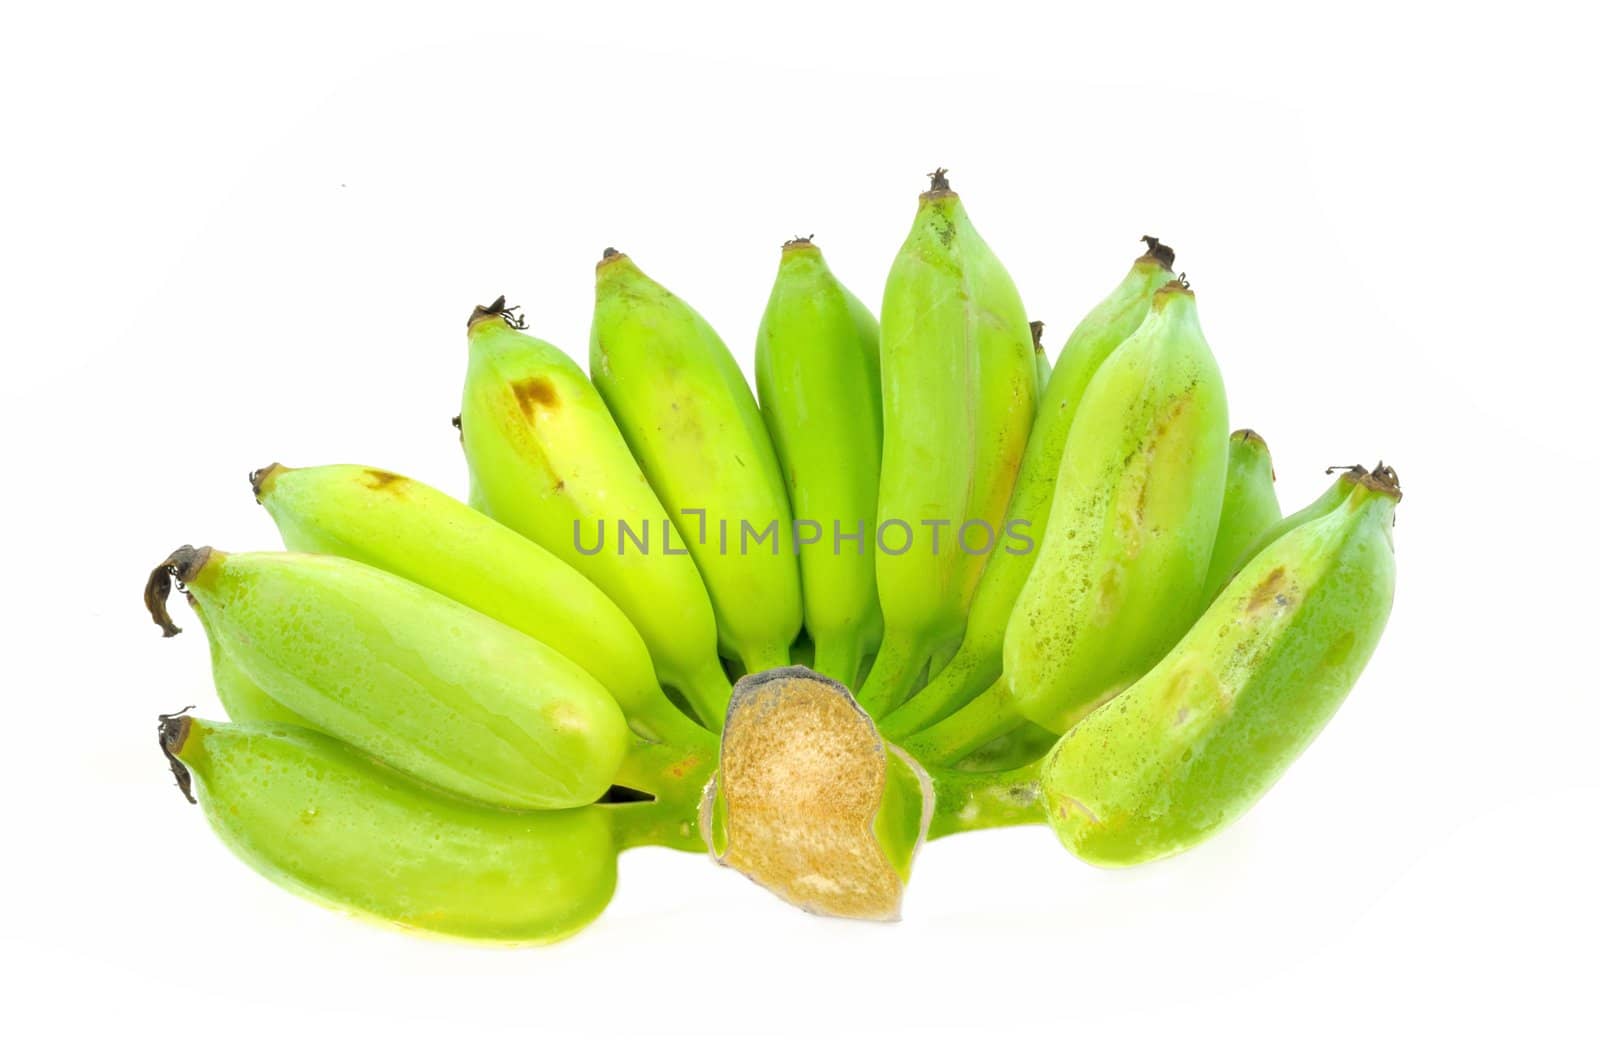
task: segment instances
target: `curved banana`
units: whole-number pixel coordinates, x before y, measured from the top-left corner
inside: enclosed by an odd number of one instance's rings
[[[796,528],[806,634],[814,645],[816,670],[853,687],[863,659],[882,630],[875,580],[873,529],[876,516],[882,413],[878,371],[878,330],[871,315],[831,273],[818,246],[799,237],[784,244],[778,271],[758,333],[755,352],[756,383],[761,407],[788,486]]]
[[[475,310],[468,325],[469,359],[460,419],[462,442],[471,472],[475,506],[560,558],[599,587],[631,621],[649,649],[659,681],[681,693],[705,723],[720,725],[731,689],[718,657],[715,621],[704,582],[673,529],[600,396],[579,367],[556,347],[519,332],[521,318],[510,318],[502,300]]]
[[[287,725],[237,725],[168,715],[160,722],[160,742],[187,797],[192,785],[213,831],[246,863],[281,886],[333,908],[424,933],[504,943],[546,943],[571,935],[596,918],[609,902],[615,888],[617,843],[604,807],[519,813],[496,809],[424,787],[332,737]]]
[[[1065,446],[1046,532],[1006,628],[1000,677],[976,700],[906,743],[909,750],[935,763],[949,763],[1027,719],[1058,733],[1125,688],[1159,659],[1197,616],[1221,509],[1227,458],[1227,411],[1221,376],[1199,326],[1193,293],[1180,281],[1159,289],[1146,320],[1105,362],[1084,393]]]
[[[648,479],[675,522],[704,579],[715,612],[722,647],[750,673],[785,664],[802,622],[801,589],[789,503],[778,460],[750,387],[726,346],[707,322],[687,304],[638,269],[627,256],[608,248],[596,269],[596,293],[590,345],[591,376]]]
[[[1334,511],[1288,531],[1253,559],[1160,664],[1122,694],[1068,731],[1044,762],[1041,775],[1048,815],[1061,841],[1078,856],[1099,865],[1129,865],[1177,853],[1206,838],[1244,813],[1272,785],[1326,724],[1355,683],[1377,643],[1390,611],[1394,591],[1393,514],[1401,492],[1392,471],[1381,465],[1359,481]]]
[[[166,635],[177,634],[164,605],[174,579],[181,583],[209,635],[256,686],[318,728],[427,783],[489,804],[526,809],[564,808],[592,803],[609,788],[629,746],[627,725],[614,699],[596,680],[544,644],[440,594],[372,567],[334,556],[283,553],[229,554],[209,548],[183,547],[152,571],[145,603]]]
[[[256,498],[274,519],[289,550],[339,555],[383,569],[444,594],[539,640],[603,683],[619,703],[630,724],[645,737],[686,745],[703,745],[711,737],[686,718],[661,690],[642,637],[618,606],[584,576],[538,544],[435,489],[404,476],[361,465],[334,465],[296,469],[274,464],[251,475]]]
[[[1086,315],[1065,342],[1040,403],[1005,520],[1006,542],[991,554],[974,597],[962,644],[950,662],[912,699],[881,722],[884,732],[892,737],[904,737],[941,720],[980,693],[999,676],[1006,624],[1037,557],[1037,543],[1046,531],[1066,440],[1089,382],[1111,353],[1143,323],[1157,290],[1172,280],[1173,251],[1152,237],[1144,237],[1149,250],[1137,259],[1119,285]]]
[[[1013,281],[974,227],[940,169],[921,198],[913,226],[892,267],[885,288],[882,316],[881,364],[884,411],[884,447],[878,509],[877,580],[885,627],[884,640],[859,699],[875,717],[897,708],[932,659],[946,657],[961,641],[974,591],[987,559],[1003,547],[1003,519],[1035,413],[1038,372],[1028,319]]]
[[[1270,453],[1263,437],[1249,429],[1240,429],[1230,435],[1227,471],[1221,515],[1205,585],[1204,600],[1209,602],[1240,566],[1244,552],[1252,542],[1283,517],[1274,486],[1275,477]]]

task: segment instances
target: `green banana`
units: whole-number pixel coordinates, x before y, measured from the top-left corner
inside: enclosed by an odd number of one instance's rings
[[[1263,438],[1250,429],[1234,431],[1229,440],[1228,464],[1221,515],[1203,595],[1208,603],[1239,567],[1243,553],[1253,541],[1283,517],[1274,487],[1275,476],[1269,451]]]
[[[1393,513],[1401,494],[1394,472],[1381,465],[1358,482],[1334,511],[1294,528],[1270,544],[1246,566],[1159,665],[1128,689],[1067,732],[1045,760],[1041,775],[1049,818],[1061,841],[1079,857],[1100,865],[1130,865],[1173,854],[1196,844],[1243,814],[1272,785],[1329,720],[1355,683],[1377,643],[1392,605],[1394,584]]]
[[[877,601],[873,545],[882,434],[877,325],[870,313],[831,273],[819,248],[807,237],[784,244],[779,268],[758,333],[755,352],[756,383],[761,406],[788,488],[796,524],[805,629],[813,644],[816,670],[850,686],[855,685],[863,658],[881,635],[882,620]]]
[[[333,556],[279,553],[229,554],[209,548],[183,547],[154,570],[146,587],[146,604],[166,635],[177,634],[164,602],[176,578],[211,637],[255,685],[311,724],[420,780],[489,804],[526,809],[565,808],[594,802],[611,785],[628,748],[628,727],[614,699],[596,680],[541,642],[435,592],[364,564]]]
[[[718,658],[715,619],[702,577],[681,546],[668,545],[668,516],[642,474],[607,407],[580,368],[556,347],[522,333],[501,299],[475,310],[468,324],[469,358],[460,419],[462,442],[471,472],[476,507],[544,548],[588,578],[620,608],[645,641],[661,683],[680,692],[703,721],[720,725],[731,689]]]
[[[273,463],[250,477],[258,501],[271,514],[289,550],[334,554],[372,565],[444,594],[537,639],[606,685],[635,730],[648,737],[685,746],[708,743],[712,738],[683,715],[660,688],[643,639],[618,606],[584,576],[536,543],[425,484],[393,473],[358,465],[335,465],[295,469]]]
[[[1038,372],[1029,322],[1014,283],[974,227],[940,169],[921,198],[913,226],[892,267],[885,288],[882,317],[881,364],[884,411],[884,446],[878,509],[877,579],[885,626],[884,641],[861,692],[861,703],[875,718],[899,706],[931,660],[944,660],[961,640],[973,594],[987,558],[1003,548],[1003,520],[1035,413]],[[983,537],[973,542],[974,526]]]
[[[1204,582],[1220,516],[1227,461],[1227,411],[1221,376],[1199,326],[1193,293],[1180,281],[1161,287],[1145,320],[1094,374],[1069,431],[1047,526],[1033,567],[1006,627],[1000,677],[977,699],[905,744],[915,755],[938,765],[956,760],[1028,719],[1058,734],[1131,683],[1166,652],[1201,611]]]
[[[238,725],[168,715],[162,718],[159,738],[179,783],[192,803],[191,783],[213,831],[250,866],[283,887],[339,910],[425,933],[500,943],[546,943],[571,935],[598,917],[615,890],[618,843],[605,807],[524,812],[496,809],[412,783],[409,779],[342,742],[314,731],[278,724]]]
[[[596,292],[590,344],[590,375],[653,488],[676,522],[709,590],[724,653],[738,658],[749,673],[785,664],[802,622],[801,586],[789,503],[778,459],[750,387],[726,346],[707,322],[687,304],[638,269],[627,256],[608,248],[596,269]]]
[[[1086,315],[1065,342],[1040,403],[1036,423],[1029,438],[1005,520],[1008,532],[1026,537],[1026,549],[1008,544],[992,553],[975,594],[963,642],[950,662],[909,702],[882,720],[881,727],[890,737],[903,738],[941,720],[982,692],[999,676],[1006,625],[1035,561],[1037,537],[1045,535],[1068,435],[1090,382],[1105,361],[1145,320],[1156,292],[1172,280],[1173,251],[1153,237],[1144,237],[1149,250],[1135,261],[1121,283]]]

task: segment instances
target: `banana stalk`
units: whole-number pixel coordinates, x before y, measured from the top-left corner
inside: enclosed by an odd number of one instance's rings
[[[904,738],[944,718],[987,688],[999,676],[1006,627],[1019,594],[1035,563],[1037,540],[1046,533],[1059,469],[1070,429],[1090,381],[1113,351],[1143,323],[1157,290],[1172,280],[1173,251],[1152,237],[1144,237],[1149,250],[1136,260],[1120,284],[1087,314],[1066,340],[1042,397],[1005,519],[1007,529],[1026,537],[1025,545],[1007,546],[992,553],[975,594],[962,643],[953,657],[914,698],[882,721],[881,728],[891,737]]]
[[[596,269],[596,295],[590,345],[591,377],[651,484],[677,526],[710,592],[722,648],[751,672],[784,665],[802,622],[801,590],[792,519],[782,471],[750,387],[722,340],[697,312],[637,268],[628,257],[609,248]]]
[[[512,318],[501,300],[475,310],[468,325],[469,360],[459,425],[472,480],[474,506],[531,540],[588,578],[619,607],[646,643],[660,683],[682,694],[702,721],[720,726],[731,689],[717,654],[716,623],[704,583],[661,504],[646,481],[604,402],[579,367],[559,349],[520,332],[521,318]]]
[[[796,524],[805,629],[813,645],[817,671],[854,687],[864,656],[882,635],[875,580],[874,537],[882,431],[877,325],[870,313],[831,273],[819,248],[806,238],[784,244],[778,273],[757,335],[755,362],[757,393],[786,482]]]
[[[862,705],[876,717],[898,708],[933,659],[945,660],[961,641],[971,600],[987,559],[1005,546],[1003,519],[1036,409],[1038,370],[1028,318],[1012,279],[974,227],[941,170],[935,172],[886,283],[881,321],[881,363],[884,410],[884,446],[878,508],[877,580],[885,627],[884,641],[861,692]]]
[[[720,748],[718,770],[700,801],[702,843],[717,863],[737,870],[784,900],[814,913],[870,920],[897,920],[916,854],[926,840],[972,830],[1043,821],[1036,765],[1007,772],[968,773],[926,769],[883,738],[844,685],[798,666],[742,678],[736,685]]]

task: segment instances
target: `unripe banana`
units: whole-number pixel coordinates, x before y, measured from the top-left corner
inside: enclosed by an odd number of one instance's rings
[[[617,844],[604,807],[526,812],[496,809],[421,786],[342,742],[316,732],[285,725],[230,725],[182,717],[163,717],[160,742],[187,797],[191,780],[212,830],[245,862],[277,884],[338,910],[426,933],[509,944],[550,942],[571,935],[596,918],[610,901],[615,886]]]
[[[1352,492],[1369,474],[1365,467],[1358,464],[1344,467],[1331,467],[1326,470],[1327,475],[1338,471],[1341,475],[1316,499],[1299,510],[1272,523],[1240,551],[1230,578],[1270,544],[1296,528],[1326,515],[1339,508]]]
[[[718,658],[715,620],[704,583],[598,393],[579,367],[557,348],[520,332],[520,319],[508,319],[503,299],[475,311],[469,323],[469,359],[460,420],[463,445],[471,471],[475,506],[558,557],[593,582],[620,608],[643,638],[661,683],[679,691],[706,723],[720,724],[731,689]]]
[[[883,298],[881,353],[884,412],[884,449],[878,509],[877,579],[885,626],[884,642],[861,692],[861,703],[876,717],[896,708],[915,685],[930,659],[947,657],[961,640],[974,590],[988,558],[1002,547],[1003,520],[1036,408],[1037,367],[1028,319],[1013,281],[972,225],[941,169],[921,197],[913,226],[891,269]]]
[[[615,701],[597,681],[547,646],[458,602],[380,570],[347,559],[311,554],[228,554],[209,548],[183,547],[153,571],[145,593],[153,617],[168,635],[177,633],[164,604],[174,578],[181,583],[210,636],[253,683],[314,726],[423,781],[489,804],[525,809],[567,808],[595,801],[611,786],[629,744],[628,728]]]
[[[707,322],[687,304],[638,269],[630,258],[609,248],[596,269],[596,293],[590,345],[590,374],[654,490],[681,532],[709,590],[724,652],[739,659],[748,673],[784,665],[802,622],[801,588],[789,502],[778,460],[750,387],[726,346]]]
[[[878,372],[878,329],[869,311],[831,274],[820,250],[808,238],[785,243],[777,276],[756,338],[755,371],[760,404],[787,483],[796,526],[806,633],[814,645],[816,670],[852,687],[857,681],[863,656],[882,633],[875,581],[874,547],[882,412]]]
[[[1193,292],[1176,281],[1157,291],[1148,317],[1093,376],[1069,431],[1044,537],[1006,629],[1000,678],[971,704],[906,743],[913,753],[933,763],[949,763],[1028,718],[1057,734],[1124,689],[1165,653],[1201,611],[1203,588],[1220,515],[1227,460],[1227,411],[1221,376],[1199,326]]]
[[[558,652],[608,687],[634,729],[647,737],[686,746],[703,745],[712,738],[684,716],[660,689],[643,639],[618,606],[584,576],[536,543],[433,488],[397,474],[359,465],[335,465],[295,469],[274,464],[251,475],[256,497],[274,519],[289,550],[339,555],[380,568],[439,592],[526,633]]]
[[[1283,517],[1274,487],[1275,476],[1269,451],[1263,438],[1248,428],[1233,432],[1229,439],[1229,454],[1222,509],[1203,596],[1208,603],[1241,565],[1244,552],[1258,537]]]
[[[1046,531],[1066,441],[1087,387],[1104,362],[1145,320],[1156,291],[1172,280],[1173,251],[1152,237],[1145,237],[1149,250],[1135,261],[1121,283],[1086,315],[1065,342],[1042,398],[1006,515],[1007,543],[992,553],[976,591],[962,644],[950,662],[913,698],[880,725],[890,737],[905,737],[942,719],[986,689],[999,676],[1006,625],[1037,556],[1037,543]],[[1026,537],[1026,543],[1011,541],[1015,535]]]
[[[1381,465],[1358,483],[1335,511],[1281,535],[1249,563],[1155,669],[1065,734],[1042,766],[1048,814],[1061,841],[1079,857],[1100,865],[1128,865],[1163,857],[1194,845],[1240,816],[1271,786],[1326,724],[1353,686],[1377,643],[1392,605],[1394,582],[1392,523],[1400,488],[1391,471]]]

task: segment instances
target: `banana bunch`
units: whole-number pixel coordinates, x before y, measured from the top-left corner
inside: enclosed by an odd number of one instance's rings
[[[468,471],[467,501],[377,465],[264,466],[249,481],[286,550],[236,553],[183,545],[150,570],[144,602],[165,636],[179,634],[168,604],[179,590],[204,631],[223,722],[167,713],[158,720],[159,749],[181,791],[229,847],[263,875],[321,904],[412,932],[493,943],[550,943],[600,916],[615,889],[618,853],[640,845],[703,853],[806,910],[861,919],[896,919],[920,846],[949,834],[1007,825],[1047,824],[1071,853],[1095,865],[1128,865],[1180,853],[1244,814],[1328,722],[1372,655],[1394,599],[1393,521],[1400,480],[1388,465],[1343,467],[1322,497],[1284,517],[1262,436],[1231,428],[1222,377],[1172,249],[1151,236],[1120,282],[1073,328],[1052,365],[1015,284],[939,169],[888,272],[877,317],[837,278],[811,237],[785,242],[753,346],[754,389],[717,331],[686,302],[612,248],[597,264],[587,373],[500,298],[472,310],[457,428]]]

